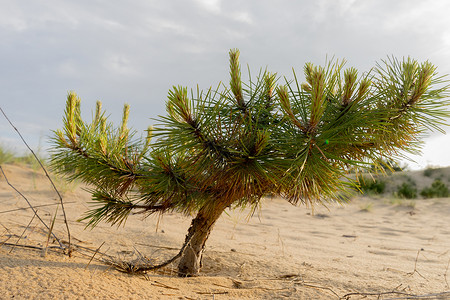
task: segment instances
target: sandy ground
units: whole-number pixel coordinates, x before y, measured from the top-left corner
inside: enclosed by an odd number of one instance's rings
[[[64,202],[73,244],[95,250],[101,245],[100,251],[90,263],[92,252],[76,250],[71,257],[50,249],[45,257],[41,250],[8,245],[4,243],[43,247],[46,243],[48,232],[29,209],[12,210],[27,207],[26,201],[10,187],[0,174],[0,299],[268,299],[338,299],[347,295],[347,299],[411,299],[406,295],[420,295],[427,299],[450,299],[450,199],[434,199],[410,201],[394,201],[388,198],[356,198],[344,206],[316,207],[314,213],[306,207],[294,207],[282,199],[266,199],[256,216],[248,219],[248,211],[229,211],[221,217],[208,240],[201,276],[193,278],[177,278],[174,265],[146,275],[133,275],[122,273],[97,260],[104,253],[126,260],[135,260],[137,253],[159,262],[175,254],[182,243],[190,222],[189,218],[174,214],[166,215],[162,218],[152,216],[144,220],[138,215],[131,216],[124,227],[117,228],[102,223],[92,230],[84,230],[84,224],[76,221],[88,208],[90,196],[79,187],[74,188],[60,183],[60,190],[64,192]],[[2,166],[10,182],[26,196],[33,206],[58,203],[57,198],[45,176],[25,166],[6,165]],[[58,208],[54,232],[60,239],[67,240],[62,210]],[[49,225],[56,209],[54,205],[37,207],[38,214]]]

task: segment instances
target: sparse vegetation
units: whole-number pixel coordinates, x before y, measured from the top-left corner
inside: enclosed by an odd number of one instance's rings
[[[421,196],[425,198],[429,198],[448,197],[449,195],[449,190],[448,186],[438,179],[436,179],[432,184],[430,187],[427,187],[423,189],[420,193]]]

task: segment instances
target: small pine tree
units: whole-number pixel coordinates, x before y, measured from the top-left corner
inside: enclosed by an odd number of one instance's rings
[[[276,74],[262,70],[254,81],[242,83],[238,50],[230,50],[230,86],[220,86],[216,89],[189,91],[183,87],[174,87],[168,94],[167,115],[159,117],[156,128],[149,128],[147,138],[140,139],[127,126],[129,106],[125,105],[122,123],[117,129],[109,123],[99,102],[92,123],[85,122],[80,116],[80,99],[72,91],[68,96],[62,130],[56,130],[53,140],[52,164],[55,170],[68,176],[70,180],[79,179],[93,187],[92,196],[97,206],[84,216],[91,227],[103,220],[112,224],[122,224],[133,210],[147,215],[175,211],[190,215],[195,214],[180,253],[178,271],[180,276],[193,276],[199,272],[205,243],[216,221],[225,209],[247,206],[256,207],[265,194],[279,195],[294,204],[311,204],[342,200],[341,194],[352,181],[347,176],[349,170],[357,168],[370,170],[372,165],[383,171],[383,162],[386,157],[395,157],[401,152],[416,153],[420,144],[418,137],[427,129],[440,129],[449,113],[442,108],[448,104],[446,80],[437,76],[434,66],[428,62],[421,63],[409,58],[402,61],[389,58],[372,71],[359,77],[355,68],[344,69],[344,62],[331,62],[322,68],[309,63],[304,66],[305,83],[300,83],[295,73],[292,81],[278,78]]]

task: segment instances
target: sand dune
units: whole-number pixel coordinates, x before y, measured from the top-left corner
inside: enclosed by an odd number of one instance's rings
[[[50,249],[45,257],[40,250],[3,244],[0,248],[0,299],[317,299],[336,299],[350,293],[394,293],[379,295],[349,295],[348,299],[406,299],[407,294],[429,295],[428,299],[450,299],[450,198],[418,199],[414,203],[406,201],[393,203],[386,197],[360,197],[343,206],[316,207],[314,213],[306,207],[294,207],[282,199],[265,199],[257,214],[247,219],[249,211],[228,211],[217,223],[208,241],[201,276],[194,278],[177,278],[174,265],[144,276],[121,273],[96,259],[89,262],[92,255],[85,251],[75,251],[71,257]],[[88,208],[89,196],[80,186],[63,194],[73,244],[95,250],[101,245],[100,252],[115,256],[123,260],[133,260],[139,253],[158,262],[175,255],[184,238],[191,219],[175,214],[169,214],[160,219],[156,215],[145,219],[138,215],[130,216],[125,227],[115,228],[101,222],[94,230],[84,230],[84,224],[76,221]],[[29,209],[6,211],[27,207],[26,202],[6,184],[4,178],[0,176],[0,242],[40,247],[46,243],[47,231]],[[7,165],[3,167],[10,182],[24,194],[34,206],[59,203],[56,196],[44,175],[24,166]],[[54,232],[60,239],[68,240],[60,207],[57,214]],[[47,224],[51,223],[56,205],[37,207],[38,213]],[[61,186],[60,190],[67,190],[68,186]]]

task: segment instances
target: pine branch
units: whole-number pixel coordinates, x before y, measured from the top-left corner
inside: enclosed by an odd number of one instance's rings
[[[246,104],[245,103],[243,95],[241,79],[241,72],[239,62],[239,58],[240,52],[236,49],[230,50],[229,54],[230,58],[230,84],[231,90],[235,98],[236,103],[240,109],[245,109]]]
[[[100,207],[90,210],[80,219],[77,221],[82,221],[89,220],[86,227],[95,227],[99,222],[103,220],[113,225],[117,224],[119,226],[125,221],[133,209],[149,209],[149,206],[143,206],[134,204],[132,201],[127,201],[119,198],[119,195],[111,195],[107,191],[99,189],[100,190],[91,190],[92,196],[93,204],[100,205]]]

